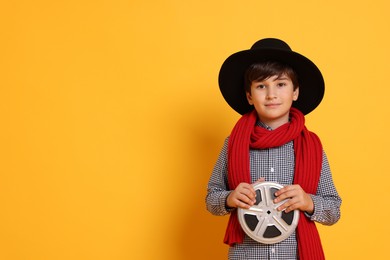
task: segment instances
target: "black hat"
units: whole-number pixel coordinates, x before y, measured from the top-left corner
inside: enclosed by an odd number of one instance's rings
[[[229,105],[240,114],[244,114],[252,110],[253,106],[249,105],[246,96],[244,88],[244,76],[245,72],[249,66],[255,63],[265,61],[275,61],[280,62],[289,66],[296,72],[298,78],[299,88],[299,96],[297,101],[294,101],[292,106],[298,109],[304,114],[308,114],[318,106],[322,100],[325,88],[323,78],[321,72],[313,62],[302,55],[291,50],[287,43],[281,40],[272,38],[266,38],[258,41],[248,50],[241,51],[233,54],[227,58],[220,69],[219,78],[219,85],[223,96]]]

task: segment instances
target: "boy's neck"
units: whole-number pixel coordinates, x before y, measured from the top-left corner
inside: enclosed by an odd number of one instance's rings
[[[259,120],[264,127],[269,130],[274,130],[283,125],[289,122],[289,118],[286,122],[286,120],[275,121],[267,122],[260,119]]]

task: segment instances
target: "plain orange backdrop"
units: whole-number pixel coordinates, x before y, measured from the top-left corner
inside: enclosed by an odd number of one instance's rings
[[[327,259],[389,259],[388,240],[389,195],[386,187],[390,181],[388,156],[389,96],[389,2],[384,0],[362,1],[275,1],[184,1],[174,0],[141,1],[109,0],[27,1],[18,0],[0,2],[0,260],[131,259],[225,259],[227,247],[222,243],[227,217],[215,217],[206,212],[204,200],[207,181],[224,140],[239,117],[224,101],[218,89],[217,77],[222,61],[234,52],[249,48],[256,40],[266,37],[278,37],[288,42],[293,49],[309,57],[320,67],[325,78],[326,92],[322,104],[306,118],[308,127],[320,135],[329,158],[338,190],[343,199],[341,221],[332,227],[319,227]]]

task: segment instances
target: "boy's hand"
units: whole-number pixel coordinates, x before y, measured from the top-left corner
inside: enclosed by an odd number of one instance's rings
[[[303,190],[300,185],[288,185],[279,190],[275,194],[276,198],[274,199],[274,203],[278,203],[283,200],[288,199],[285,203],[278,207],[278,210],[281,211],[285,209],[286,214],[287,213],[296,209],[308,212],[306,213],[312,214],[314,210],[314,204],[310,195]]]
[[[247,183],[240,183],[236,188],[236,189],[231,192],[227,198],[226,203],[228,207],[232,208],[236,208],[238,207],[247,209],[254,205],[256,201],[256,193],[252,185]],[[264,178],[260,178],[255,182],[260,182],[264,181]]]

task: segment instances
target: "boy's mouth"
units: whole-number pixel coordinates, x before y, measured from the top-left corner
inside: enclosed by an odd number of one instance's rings
[[[270,108],[279,106],[281,104],[277,103],[269,103],[264,105],[267,107],[271,107]]]

